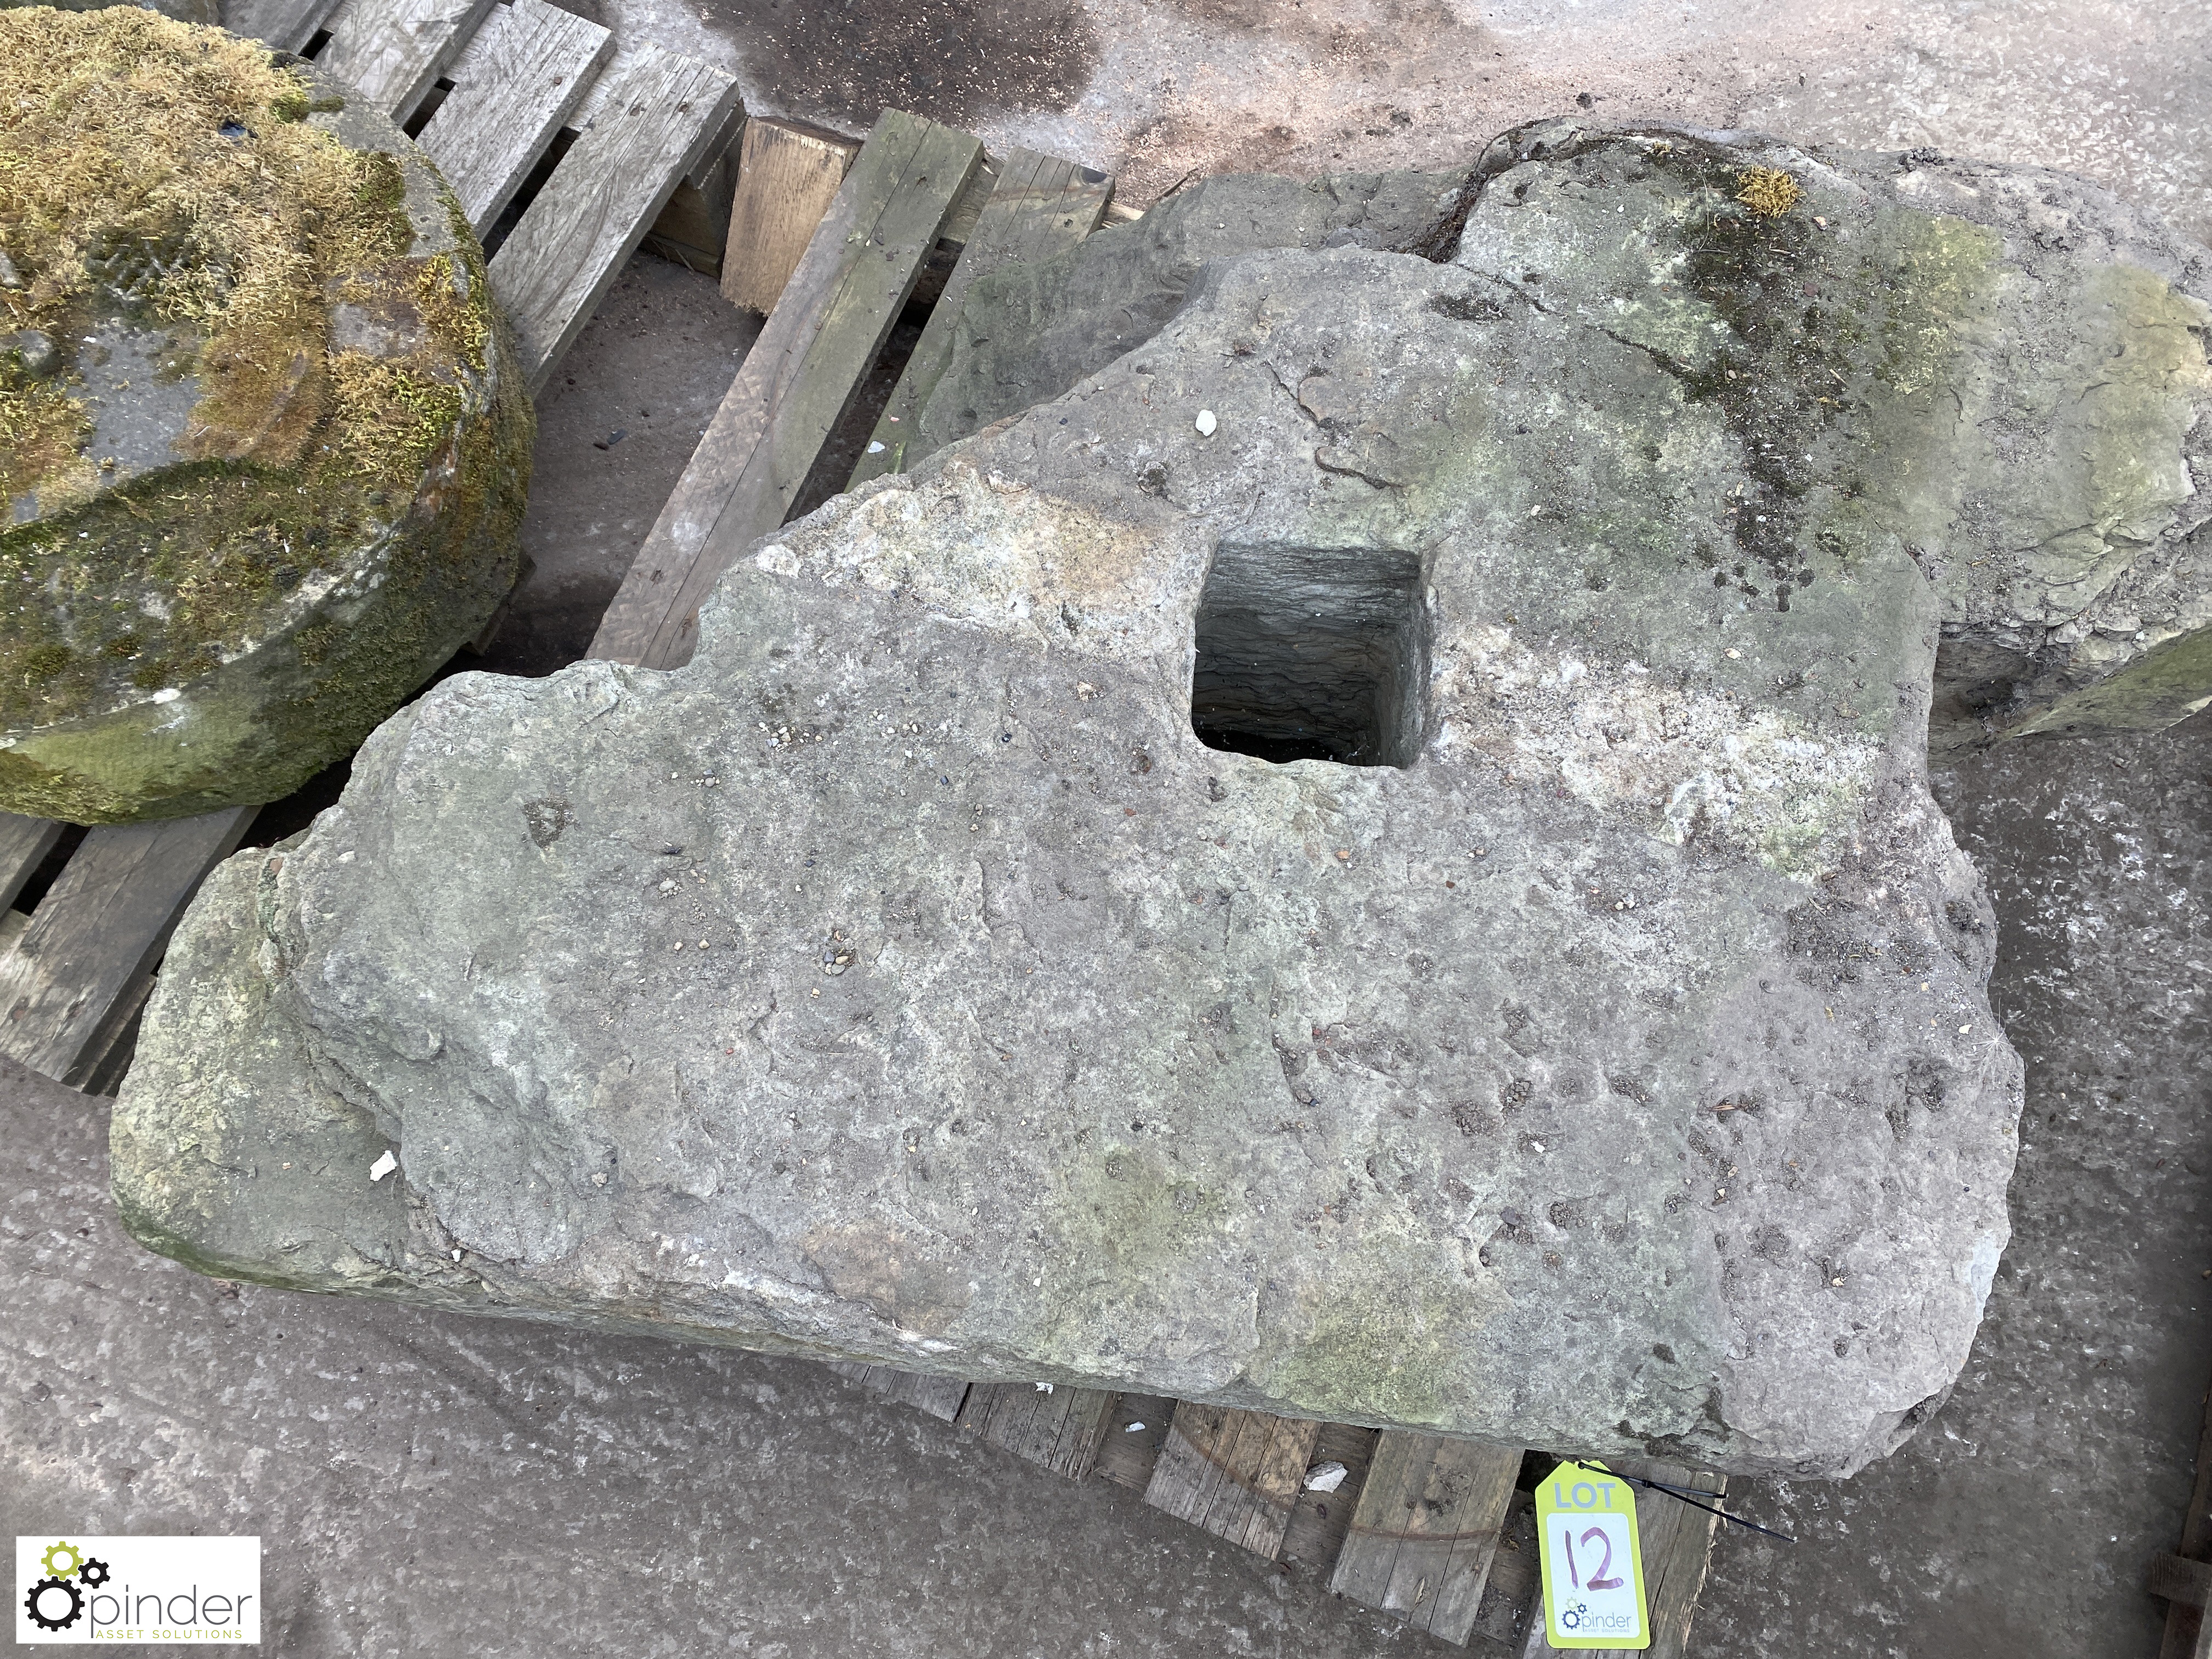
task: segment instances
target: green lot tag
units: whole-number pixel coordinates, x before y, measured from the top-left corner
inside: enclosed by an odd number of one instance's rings
[[[1535,1509],[1540,1534],[1540,1564],[1547,1638],[1553,1648],[1561,1650],[1645,1649],[1651,1644],[1633,1488],[1599,1462],[1561,1462],[1537,1490]]]

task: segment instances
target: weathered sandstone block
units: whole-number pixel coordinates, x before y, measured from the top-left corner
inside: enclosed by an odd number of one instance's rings
[[[1993,950],[1990,909],[1925,788],[1925,724],[1945,599],[1908,546],[1929,491],[1914,410],[1872,427],[1793,428],[1788,491],[1762,445],[1782,437],[1633,331],[1466,264],[1358,247],[1262,252],[1208,265],[1172,320],[1060,396],[759,544],[728,574],[690,667],[670,674],[586,663],[538,683],[464,676],[388,723],[359,756],[344,801],[302,839],[218,872],[180,931],[115,1119],[118,1197],[138,1236],[207,1272],[975,1376],[1086,1382],[1601,1454],[1662,1449],[1730,1469],[1849,1470],[1894,1445],[1944,1393],[1966,1352],[2005,1237],[2020,1070],[1983,984]],[[1774,234],[1707,157],[1673,167],[1723,240]],[[1870,331],[1941,305],[1953,264],[1929,294],[1863,300]],[[1832,216],[1823,174],[1790,210]],[[1765,505],[1793,515],[1787,541],[1758,525]]]

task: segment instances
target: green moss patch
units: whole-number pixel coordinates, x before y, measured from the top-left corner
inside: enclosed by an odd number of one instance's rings
[[[41,8],[0,11],[0,501],[15,510],[0,520],[0,727],[15,735],[0,771],[0,805],[85,820],[156,815],[280,793],[359,741],[487,616],[512,577],[532,422],[505,356],[480,251],[453,203],[397,134],[354,147],[315,119],[325,90],[257,45],[131,7],[79,15]],[[192,392],[172,461],[136,472],[93,453],[102,401],[124,392],[97,345],[119,328],[144,341],[155,381],[188,378]]]

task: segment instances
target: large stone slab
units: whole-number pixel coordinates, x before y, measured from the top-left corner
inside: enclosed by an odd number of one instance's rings
[[[534,421],[475,240],[443,180],[400,130],[307,67],[234,37],[127,5],[88,13],[0,9],[0,808],[88,823],[173,817],[280,798],[348,752],[483,625],[514,580]]]
[[[1762,487],[1743,427],[1651,350],[1459,265],[1352,247],[1217,262],[1153,340],[1047,404],[780,532],[729,572],[682,672],[583,663],[544,681],[451,678],[366,744],[344,799],[299,842],[223,866],[181,927],[114,1121],[115,1189],[129,1224],[152,1246],[223,1276],[957,1373],[1073,1382],[1595,1453],[1658,1452],[1735,1470],[1849,1471],[1898,1443],[1951,1384],[2002,1249],[2020,1067],[1985,1005],[1990,911],[1923,782],[1940,595],[1893,534],[1917,429],[1815,459],[1869,486],[1810,493],[1785,608],[1713,576],[1737,503]]]

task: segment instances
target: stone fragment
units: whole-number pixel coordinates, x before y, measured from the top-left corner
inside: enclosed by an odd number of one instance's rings
[[[179,928],[113,1123],[117,1199],[149,1244],[219,1275],[993,1379],[1086,1385],[1590,1454],[1664,1455],[1725,1469],[1846,1473],[1899,1443],[1951,1386],[2003,1249],[2021,1067],[1986,1005],[1990,908],[1925,786],[1924,734],[1942,599],[1899,541],[1908,451],[1850,450],[1861,490],[1815,497],[1783,608],[1714,581],[1709,551],[1767,486],[1732,414],[1649,348],[1461,265],[1353,247],[1259,252],[1210,264],[1154,337],[1052,400],[763,539],[722,580],[690,665],[668,673],[585,662],[544,680],[451,678],[371,738],[343,800],[298,842],[222,866]],[[373,1188],[357,1172],[389,1145],[400,1167]]]
[[[281,797],[347,752],[479,629],[514,581],[533,422],[475,242],[430,165],[396,127],[260,46],[131,6],[92,12],[0,10],[0,234],[15,282],[0,295],[0,414],[11,438],[0,462],[0,809],[88,823],[175,816]]]
[[[1398,172],[1301,180],[1275,174],[1230,174],[1204,179],[1161,202],[1136,221],[1102,230],[1048,260],[1012,263],[972,284],[963,312],[978,325],[957,330],[947,369],[920,416],[911,453],[924,454],[1060,393],[1158,333],[1182,304],[1209,262],[1267,249],[1352,246],[1391,251],[1431,252],[1462,205],[1467,171]]]

